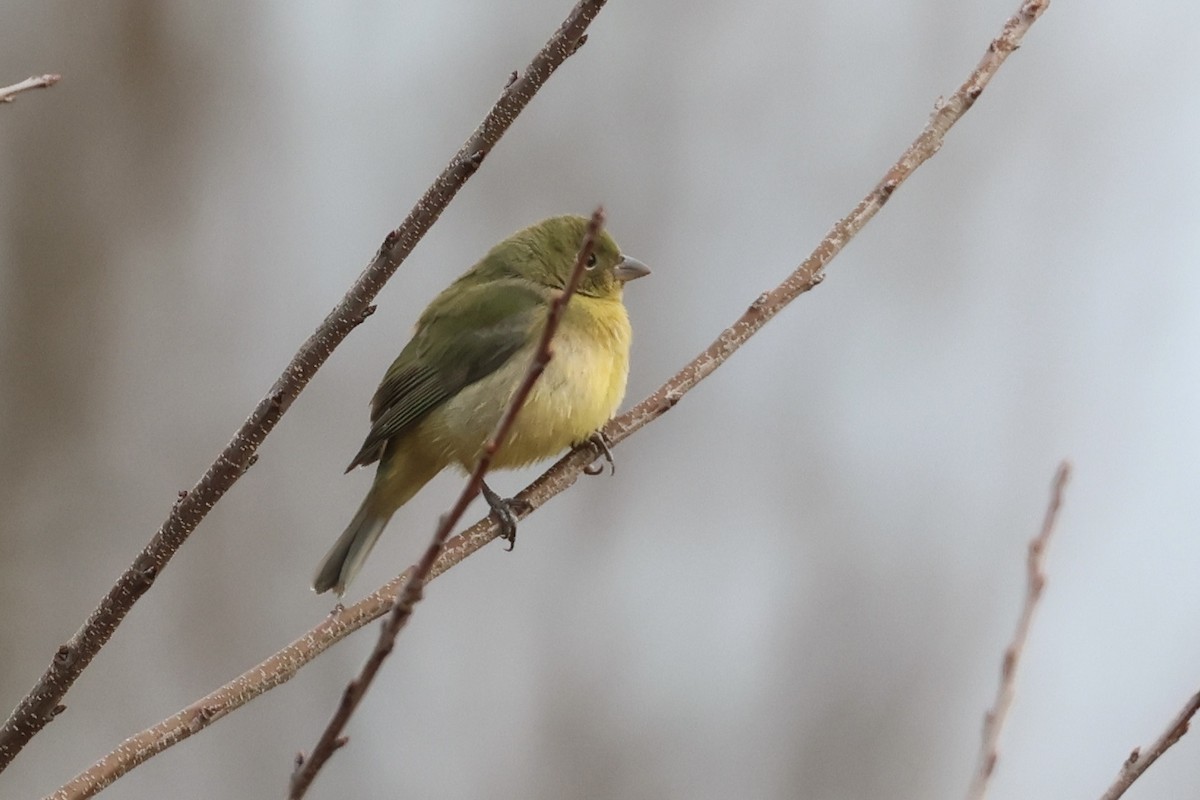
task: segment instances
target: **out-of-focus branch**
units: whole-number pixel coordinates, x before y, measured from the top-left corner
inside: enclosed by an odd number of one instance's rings
[[[20,93],[34,89],[51,87],[61,80],[61,75],[55,74],[45,74],[40,76],[34,76],[12,85],[0,89],[0,104],[14,102],[16,97]]]
[[[1162,735],[1144,752],[1139,748],[1134,748],[1122,766],[1117,778],[1100,800],[1118,800],[1126,791],[1153,763],[1189,731],[1191,720],[1200,708],[1200,691],[1192,696],[1172,721]]]
[[[376,645],[359,674],[344,689],[339,706],[307,759],[298,754],[289,787],[289,800],[301,800],[322,766],[348,740],[340,735],[395,644],[396,637],[407,622],[423,593],[423,588],[448,537],[480,490],[485,476],[498,450],[507,437],[534,385],[552,358],[551,341],[561,322],[567,303],[575,292],[604,221],[603,208],[597,208],[593,213],[565,288],[553,301],[534,356],[498,425],[484,448],[483,454],[451,510],[441,518],[429,546],[411,574],[382,628]]]
[[[945,134],[971,107],[1010,53],[1016,50],[1027,30],[1049,5],[1049,0],[1025,1],[1018,12],[1006,22],[1001,35],[990,43],[983,60],[949,99],[940,102],[924,130],[863,200],[824,237],[812,254],[775,288],[760,295],[739,318],[710,345],[657,390],[626,413],[611,421],[602,432],[613,447],[671,409],[684,395],[714,371],[769,320],[793,300],[821,282],[824,267],[890,198],[896,188],[939,149]],[[88,797],[145,760],[185,739],[258,696],[291,679],[302,667],[340,640],[389,611],[415,568],[410,568],[361,601],[336,612],[266,660],[172,716],[130,738],[52,795],[57,800]],[[568,453],[516,496],[518,517],[524,518],[573,484],[598,455],[591,444]],[[496,538],[499,528],[492,519],[483,519],[448,541],[429,572],[430,581]]]
[[[190,490],[183,491],[162,526],[70,640],[60,646],[40,680],[17,706],[0,730],[0,772],[6,767],[32,737],[65,708],[60,700],[194,529],[255,460],[258,447],[339,343],[374,310],[369,304],[432,225],[550,75],[583,44],[586,29],[606,0],[580,0],[523,72],[511,78],[479,127],[475,130],[397,229],[389,233],[372,261],[343,298],[299,350],[277,380],[202,477]]]
[[[1014,699],[1016,674],[1032,623],[1032,619],[1045,585],[1043,566],[1045,550],[1054,531],[1066,484],[1070,475],[1070,464],[1064,460],[1059,466],[1055,477],[1051,496],[1040,532],[1029,544],[1027,556],[1027,589],[1024,604],[1012,639],[1005,651],[997,694],[991,709],[986,713],[977,768],[967,795],[968,800],[983,800],[986,796],[990,779],[997,763],[999,738]]]

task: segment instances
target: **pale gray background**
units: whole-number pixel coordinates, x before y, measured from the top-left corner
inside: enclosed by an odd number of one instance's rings
[[[960,798],[974,764],[979,727],[1024,590],[1023,559],[1061,456],[1076,464],[992,797],[1097,797],[1132,747],[1156,736],[1200,679],[1200,491],[1198,115],[1193,97],[1200,5],[1057,1],[945,146],[831,267],[826,284],[794,305],[675,410],[620,448],[616,478],[588,479],[525,523],[514,555],[492,546],[435,585],[311,797]],[[377,4],[29,3],[0,10],[0,84],[55,70],[64,82],[0,109],[0,701],[6,714],[215,454],[496,97],[568,11],[568,1],[430,0]],[[319,620],[329,607],[306,588],[313,567],[364,493],[370,474],[341,475],[366,429],[366,401],[424,303],[495,241],[540,217],[605,205],[621,245],[656,269],[627,293],[637,336],[627,405],[646,395],[796,264],[877,179],[979,57],[1016,2],[613,2],[592,27],[590,43],[555,76],[382,295],[378,314],[337,352],[264,446],[260,462],[204,523],[66,699],[69,707],[0,778],[0,797],[21,799],[52,790],[113,746],[254,664]],[[286,686],[139,769],[108,791],[116,798],[282,797],[295,750],[308,748],[374,639],[373,629],[334,649]],[[412,560],[461,483],[446,475],[400,514],[353,591],[359,597]],[[1200,740],[1192,734],[1129,797],[1193,797],[1200,786]],[[511,493],[534,473],[496,477]]]

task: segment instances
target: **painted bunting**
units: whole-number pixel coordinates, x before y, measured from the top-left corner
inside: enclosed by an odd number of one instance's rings
[[[433,300],[420,317],[411,339],[388,370],[372,399],[371,430],[347,470],[378,462],[374,483],[351,522],[321,562],[312,583],[318,594],[331,589],[342,595],[394,513],[445,467],[456,465],[469,473],[530,364],[553,298],[562,291],[574,265],[588,221],[579,215],[548,218],[505,239]],[[604,230],[598,237],[576,294],[570,299],[552,344],[554,356],[535,385],[491,464],[496,468],[520,467],[551,456],[589,437],[610,419],[625,394],[632,329],[621,297],[624,283],[650,273],[643,263],[622,254],[613,238]],[[484,485],[484,495],[505,521],[504,501]]]

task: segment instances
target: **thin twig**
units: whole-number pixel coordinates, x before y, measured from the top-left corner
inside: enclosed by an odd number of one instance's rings
[[[157,533],[96,607],[80,629],[60,647],[41,678],[16,707],[0,730],[0,773],[33,736],[65,708],[60,704],[67,691],[194,529],[234,483],[245,473],[259,446],[338,344],[374,310],[369,304],[417,244],[545,81],[580,46],[585,31],[606,0],[581,0],[518,78],[508,84],[485,118],[397,229],[389,233],[373,260],[325,320],[296,353],[273,386],[194,487],[183,492]]]
[[[1134,748],[1122,766],[1116,780],[1100,800],[1116,800],[1124,795],[1126,790],[1162,755],[1189,731],[1191,718],[1200,710],[1200,691],[1192,696],[1172,721],[1162,735],[1144,752],[1139,748]]]
[[[55,74],[45,74],[40,76],[34,76],[12,85],[0,89],[0,104],[14,102],[16,97],[20,93],[34,89],[51,87],[61,80],[61,75]]]
[[[551,340],[558,328],[568,302],[576,290],[604,221],[603,208],[597,208],[592,215],[565,288],[553,299],[534,357],[490,439],[486,443],[479,461],[451,510],[442,516],[428,548],[412,573],[380,631],[379,639],[359,674],[344,689],[339,706],[307,759],[298,754],[290,782],[289,799],[296,800],[302,798],[323,765],[347,741],[341,734],[378,672],[383,662],[394,648],[396,638],[411,616],[416,604],[422,599],[424,585],[447,539],[469,505],[479,493],[485,476],[498,450],[507,437],[534,385],[552,359]]]
[[[810,256],[775,288],[760,295],[739,318],[709,346],[648,397],[610,423],[602,430],[611,448],[669,411],[684,395],[714,371],[786,305],[821,282],[824,267],[891,197],[897,187],[940,148],[945,133],[968,111],[1009,54],[1015,51],[1027,30],[1048,5],[1048,1],[1023,3],[1017,15],[1007,21],[1000,37],[991,42],[983,60],[953,95],[939,104],[925,128],[875,188],[825,236]],[[388,612],[415,568],[411,567],[361,601],[334,614],[256,666],[172,716],[131,737],[53,794],[54,799],[89,797],[136,766],[203,729],[262,694],[290,680],[302,668],[329,647]],[[523,519],[572,485],[597,456],[591,444],[569,452],[516,496],[516,514]],[[448,541],[429,574],[431,580],[484,547],[498,535],[498,524],[488,517]]]
[[[1046,580],[1043,565],[1045,550],[1053,533],[1063,498],[1064,489],[1070,475],[1070,464],[1063,460],[1056,471],[1051,496],[1040,532],[1029,544],[1027,556],[1027,589],[1024,604],[1012,639],[1005,652],[1002,664],[1001,677],[994,703],[985,718],[977,768],[967,795],[968,800],[982,800],[986,797],[990,780],[998,760],[998,745],[1000,736],[1015,696],[1016,673],[1031,628],[1033,616],[1043,591]]]

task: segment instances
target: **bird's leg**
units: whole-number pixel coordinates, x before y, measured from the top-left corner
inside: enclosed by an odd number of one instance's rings
[[[513,499],[504,499],[490,488],[485,482],[481,482],[481,492],[497,518],[500,529],[500,536],[510,544],[506,550],[510,551],[514,548],[517,528],[517,518],[513,508],[514,503]]]
[[[615,475],[615,462],[611,450],[603,432],[598,429],[583,441],[589,443],[597,449],[598,453],[598,458],[601,457],[606,461],[610,469],[612,475]],[[603,470],[603,466],[594,462],[583,469],[584,473],[593,476],[602,474]]]

